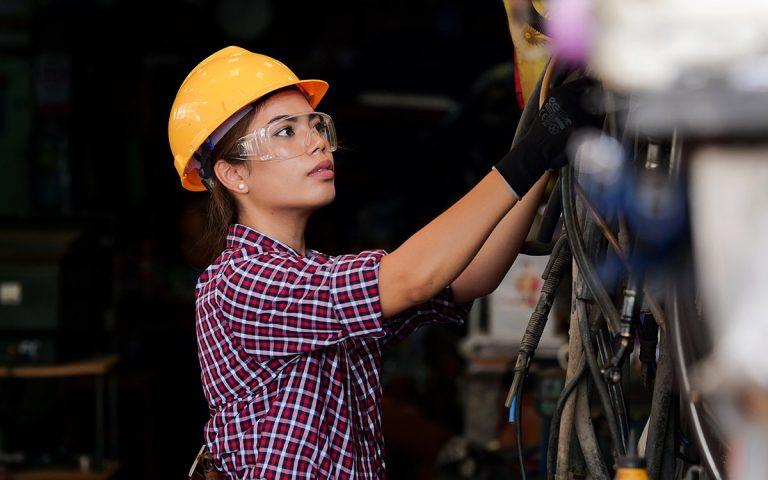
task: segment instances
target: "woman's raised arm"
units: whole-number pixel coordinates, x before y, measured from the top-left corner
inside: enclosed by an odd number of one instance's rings
[[[417,304],[425,302],[454,281],[470,263],[501,220],[517,202],[517,198],[501,175],[494,170],[488,173],[474,188],[447,210],[416,233],[394,251],[382,259],[379,274],[380,301],[383,315],[389,317]]]

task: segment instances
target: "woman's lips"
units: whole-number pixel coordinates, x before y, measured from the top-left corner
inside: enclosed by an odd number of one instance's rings
[[[319,163],[310,171],[308,175],[313,177],[325,179],[332,179],[334,176],[333,166],[333,162],[329,160],[326,160]]]

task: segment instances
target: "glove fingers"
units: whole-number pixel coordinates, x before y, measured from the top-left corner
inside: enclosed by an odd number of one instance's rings
[[[602,127],[602,117],[605,111],[604,106],[604,91],[601,83],[590,77],[581,77],[555,88],[551,92],[550,97],[555,99],[568,113],[574,122],[574,127],[585,126],[591,126],[597,128]]]

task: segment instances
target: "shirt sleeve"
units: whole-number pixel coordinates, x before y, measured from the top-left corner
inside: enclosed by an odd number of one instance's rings
[[[280,356],[286,356],[322,348],[358,336],[380,337],[384,335],[379,297],[378,276],[380,261],[386,252],[371,250],[355,255],[345,255],[327,258],[323,262],[296,256],[273,254],[263,254],[232,262],[221,276],[217,290],[219,304],[233,336],[242,346],[245,351],[260,361]]]
[[[424,325],[435,324],[448,324],[459,325],[466,321],[473,302],[458,304],[454,303],[452,288],[448,286],[430,300],[400,313],[386,320],[384,330],[385,335],[380,340],[381,347],[386,348],[392,346],[405,338],[418,328]]]

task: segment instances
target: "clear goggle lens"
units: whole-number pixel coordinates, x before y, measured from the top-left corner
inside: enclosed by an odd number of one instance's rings
[[[337,139],[333,121],[329,115],[319,112],[310,112],[279,118],[268,125],[241,138],[236,142],[231,156],[244,160],[265,160],[287,159],[297,157],[309,152],[310,148],[314,148],[316,143],[323,142],[325,148],[332,152],[337,150]]]

